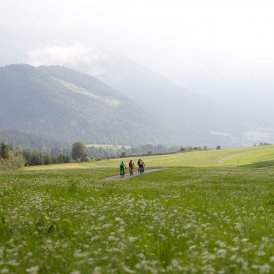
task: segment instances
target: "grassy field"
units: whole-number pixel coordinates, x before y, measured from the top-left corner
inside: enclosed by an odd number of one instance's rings
[[[79,164],[56,165],[41,167],[25,168],[15,172],[0,172],[0,273],[186,273],[274,273],[274,146],[267,146],[229,150],[198,152],[144,157],[147,168],[161,167],[163,171],[140,176],[125,181],[107,182],[100,179],[117,174],[120,159]]]

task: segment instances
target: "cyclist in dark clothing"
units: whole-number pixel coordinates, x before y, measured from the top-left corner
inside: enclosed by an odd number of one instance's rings
[[[145,165],[142,159],[139,159],[138,162],[138,170],[139,174],[140,174],[144,172],[144,167]]]

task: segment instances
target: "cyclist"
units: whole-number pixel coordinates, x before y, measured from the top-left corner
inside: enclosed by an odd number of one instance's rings
[[[123,161],[120,163],[120,175],[122,179],[125,175],[125,171],[126,167]]]
[[[139,159],[138,162],[138,170],[139,174],[140,174],[144,172],[144,167],[145,165],[142,159]]]
[[[129,165],[130,176],[134,175],[133,174],[133,170],[135,166],[134,161],[132,160],[130,160]]]

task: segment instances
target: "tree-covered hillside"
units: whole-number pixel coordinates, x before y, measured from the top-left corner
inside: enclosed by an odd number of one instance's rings
[[[183,136],[176,133],[174,129],[170,126],[120,93],[107,86],[95,78],[60,66],[48,67],[43,66],[38,68],[27,65],[11,65],[0,68],[0,129],[5,129],[21,131],[68,143],[77,140],[81,140],[88,143],[138,144],[145,143],[170,143],[183,142]]]

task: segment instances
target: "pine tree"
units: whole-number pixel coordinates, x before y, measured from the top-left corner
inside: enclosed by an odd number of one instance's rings
[[[4,159],[8,159],[9,157],[9,150],[8,145],[6,145],[3,141],[0,146],[0,158]]]

